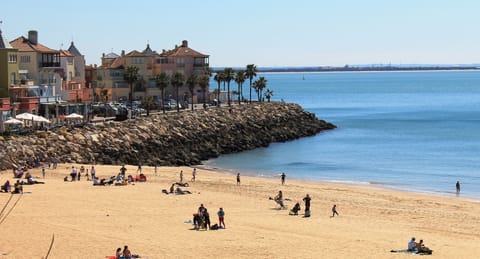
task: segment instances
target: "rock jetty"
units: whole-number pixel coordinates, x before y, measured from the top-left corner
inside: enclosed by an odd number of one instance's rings
[[[140,161],[146,165],[196,165],[205,160],[221,155],[249,150],[259,147],[265,147],[274,142],[283,142],[316,134],[323,130],[334,129],[335,125],[319,119],[312,113],[305,111],[300,105],[281,102],[236,105],[231,110],[227,107],[213,107],[206,110],[184,111],[180,113],[172,112],[164,114],[158,114],[120,122],[111,121],[81,128],[71,128],[64,127],[51,131],[37,131],[26,136],[11,136],[0,141],[0,169],[5,170],[32,160],[35,156],[41,161],[48,161],[55,157],[62,163],[101,164],[136,164]]]

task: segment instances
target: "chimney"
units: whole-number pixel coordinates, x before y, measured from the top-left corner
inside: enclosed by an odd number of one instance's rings
[[[32,44],[37,45],[38,43],[38,32],[34,30],[30,30],[28,33],[28,39]]]
[[[121,52],[121,56],[124,57],[125,55],[125,50],[122,50]]]
[[[105,58],[105,53],[102,53],[102,58]]]
[[[188,47],[188,41],[187,40],[183,40],[182,43],[182,47]]]

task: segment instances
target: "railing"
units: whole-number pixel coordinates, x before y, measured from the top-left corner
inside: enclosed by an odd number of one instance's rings
[[[43,62],[39,65],[41,65],[41,67],[60,67],[60,62]]]
[[[61,100],[61,96],[48,96],[46,97],[40,97],[40,98],[39,102],[42,103],[46,103],[59,102]]]

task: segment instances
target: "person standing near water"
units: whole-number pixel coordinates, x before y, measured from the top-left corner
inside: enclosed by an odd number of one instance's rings
[[[460,192],[460,184],[458,180],[456,183],[456,193],[459,194]]]
[[[240,185],[240,173],[237,173],[237,179],[236,177],[237,181],[237,185]]]
[[[286,177],[285,173],[282,173],[281,176],[281,182],[283,186],[285,182],[285,177]]]

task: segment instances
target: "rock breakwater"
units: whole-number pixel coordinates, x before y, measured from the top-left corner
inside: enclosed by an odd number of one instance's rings
[[[97,163],[102,164],[136,164],[140,161],[147,165],[194,165],[199,164],[204,160],[225,154],[238,152],[266,146],[274,142],[281,142],[314,135],[323,130],[334,129],[335,125],[318,119],[315,115],[304,110],[297,104],[278,102],[270,103],[248,104],[234,107],[230,113],[228,107],[212,108],[205,110],[187,111],[153,115],[122,122],[106,122],[90,127],[69,129],[65,127],[52,131],[38,131],[26,136],[12,136],[0,142],[0,169],[4,170],[31,160],[36,156],[41,161],[50,161],[54,156],[58,158],[59,162],[69,163],[73,162],[85,164]]]

